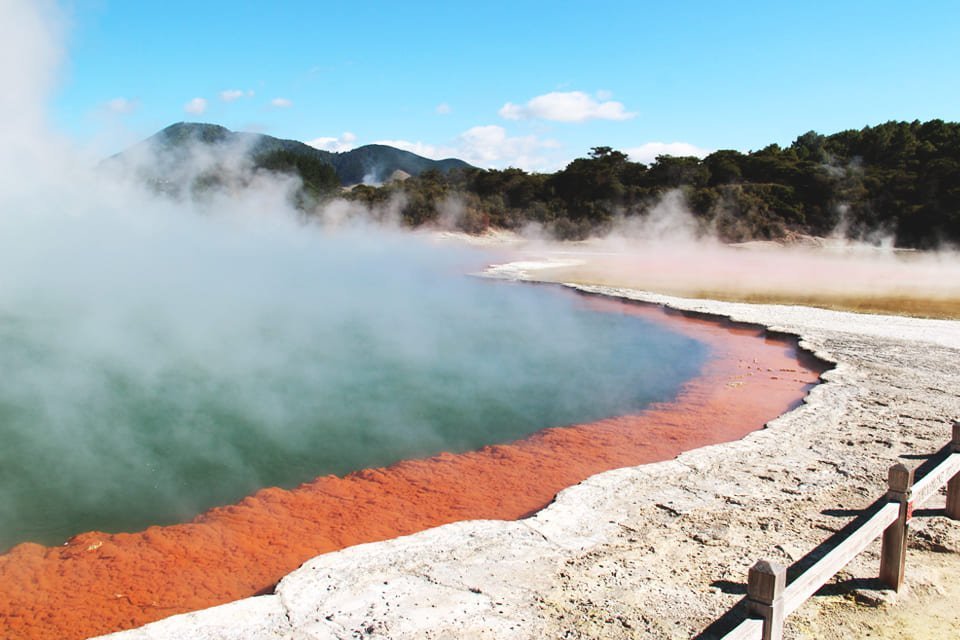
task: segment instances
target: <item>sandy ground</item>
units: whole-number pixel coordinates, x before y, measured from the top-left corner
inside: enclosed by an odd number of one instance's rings
[[[800,407],[739,441],[697,449],[670,461],[602,473],[560,493],[549,507],[526,520],[459,522],[403,538],[355,547],[315,558],[280,582],[276,593],[170,619],[115,636],[115,640],[156,640],[160,638],[254,638],[316,640],[323,638],[712,638],[736,623],[748,567],[763,557],[800,569],[824,552],[823,543],[883,494],[887,467],[899,460],[916,467],[949,441],[952,421],[960,418],[960,322],[856,314],[804,307],[734,303],[677,298],[606,286],[588,290],[756,323],[801,337],[801,346],[836,364]],[[957,611],[960,525],[943,517],[941,496],[914,514],[905,590],[896,595],[876,583],[879,544],[875,543],[787,620],[786,638],[947,638],[960,636]],[[538,278],[533,264],[499,270],[500,277]]]
[[[828,587],[794,620],[796,637],[833,639],[852,638],[897,638],[934,639],[960,637],[960,612],[954,603],[960,602],[960,544],[949,547],[930,543],[925,530],[925,521],[914,523],[910,539],[909,581],[899,594],[882,590],[879,585],[869,584],[873,592],[849,586],[863,580],[843,571],[833,582],[835,594]],[[954,279],[950,278],[935,296],[926,291],[892,293],[881,288],[849,294],[803,295],[796,292],[749,292],[715,283],[707,290],[685,287],[683,292],[695,297],[764,304],[802,304],[826,309],[950,319],[960,319],[960,303]],[[547,261],[532,260],[527,263],[526,277],[584,285],[629,287],[633,289],[666,288],[653,272],[636,267],[616,254],[592,256],[580,261],[575,253],[558,257],[547,252]],[[878,549],[872,548],[870,557],[874,559]],[[872,575],[868,568],[863,574]]]
[[[833,639],[850,638],[900,638],[933,639],[960,637],[960,612],[954,603],[960,602],[960,545],[931,544],[923,519],[914,524],[910,539],[909,581],[898,595],[869,582],[872,592],[851,586],[865,579],[842,572],[833,581],[833,591],[828,587],[797,616],[793,626],[797,637]],[[750,292],[714,282],[709,291],[687,286],[681,291],[694,297],[764,304],[800,304],[834,310],[952,319],[960,319],[960,301],[953,278],[948,278],[940,291],[886,291],[878,287],[857,292],[808,295],[789,291]],[[526,264],[525,276],[552,282],[568,282],[583,285],[629,287],[633,289],[666,288],[655,273],[633,264],[616,253],[590,256],[585,260],[578,260],[576,252],[558,257],[548,251],[546,261],[532,260]],[[878,551],[876,542],[870,552],[873,560]],[[873,576],[868,566],[862,573]],[[508,274],[513,267],[505,265]]]
[[[852,638],[938,640],[960,637],[960,615],[955,604],[960,601],[960,581],[957,577],[960,570],[960,557],[957,552],[947,553],[922,550],[912,546],[909,561],[909,582],[905,591],[897,596],[896,602],[877,605],[860,603],[852,594],[818,596],[811,611],[806,613],[803,620],[795,623],[799,637],[836,639]]]

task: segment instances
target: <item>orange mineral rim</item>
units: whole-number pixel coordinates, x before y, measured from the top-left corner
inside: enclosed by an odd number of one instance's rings
[[[324,476],[291,490],[265,488],[236,504],[213,509],[184,524],[149,528],[139,533],[81,533],[59,548],[24,543],[0,557],[0,637],[21,640],[73,640],[136,627],[171,615],[196,610],[271,591],[280,578],[314,556],[356,544],[384,540],[459,520],[524,518],[547,505],[558,491],[605,470],[669,459],[694,448],[738,439],[799,404],[826,366],[799,350],[795,338],[768,335],[765,329],[602,297],[587,297],[588,305],[600,312],[638,315],[708,344],[711,353],[700,375],[684,384],[676,399],[656,404],[639,413],[582,424],[545,429],[516,442],[488,446],[476,451],[399,462],[389,467],[358,471],[343,477]]]

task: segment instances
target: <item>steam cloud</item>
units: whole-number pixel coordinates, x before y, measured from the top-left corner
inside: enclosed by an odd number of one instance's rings
[[[552,313],[545,327],[543,299],[514,296],[492,303],[488,287],[451,277],[479,268],[491,258],[459,248],[440,248],[390,225],[391,210],[368,212],[349,202],[333,202],[317,213],[324,225],[303,226],[289,203],[296,181],[252,172],[238,148],[231,171],[242,178],[202,198],[160,199],[129,179],[98,167],[98,160],[50,132],[43,109],[59,68],[62,22],[51,2],[4,2],[0,8],[0,69],[7,90],[0,94],[0,119],[9,125],[0,151],[0,353],[6,373],[0,395],[0,425],[6,424],[5,450],[30,453],[0,463],[0,522],[16,523],[29,495],[23,480],[38,469],[52,478],[58,492],[76,492],[75,478],[95,476],[108,456],[124,471],[116,477],[99,479],[74,496],[73,531],[99,524],[75,522],[92,505],[108,501],[131,485],[153,483],[174,505],[197,488],[184,483],[183,466],[166,468],[163,461],[185,452],[186,464],[227,468],[248,476],[247,491],[268,481],[251,465],[242,441],[225,439],[215,424],[233,423],[295,459],[298,440],[275,425],[301,425],[344,400],[329,395],[345,391],[355,405],[362,394],[388,393],[410,363],[435,367],[436,407],[457,405],[471,384],[494,390],[482,402],[500,405],[500,421],[542,426],[573,412],[590,417],[574,393],[548,398],[567,414],[529,416],[505,394],[537,395],[523,384],[530,371],[489,358],[496,344],[539,336],[530,349],[571,379],[597,376],[606,358],[624,364],[616,346],[626,329],[614,327],[609,340],[577,314]],[[585,261],[578,269],[586,279],[686,294],[718,292],[960,297],[960,263],[952,253],[922,255],[837,243],[827,247],[747,250],[723,246],[687,212],[680,193],[670,193],[644,218],[624,218],[607,237],[561,246],[539,238],[523,249]],[[371,448],[390,441],[407,456],[451,445],[439,435],[408,430],[420,417],[381,408],[358,410],[355,406],[332,417],[344,424],[379,424],[385,427],[366,431],[357,448]],[[471,327],[479,337],[460,357],[472,373],[469,381],[445,370],[430,358],[463,346],[451,327]],[[182,518],[217,500],[236,499],[236,489],[213,488],[201,501],[182,505]],[[197,176],[218,161],[198,150],[176,170]],[[356,370],[366,348],[378,350],[390,365],[384,372]],[[695,359],[679,363],[660,393],[695,370]],[[466,213],[453,198],[444,204],[444,219],[451,223]],[[634,355],[666,361],[676,342]],[[635,408],[638,398],[610,397],[607,405]],[[346,336],[365,349],[336,350]],[[26,526],[15,533],[21,539],[38,535]],[[478,446],[468,433],[457,446]],[[159,444],[153,432],[161,430],[171,437]]]
[[[670,191],[644,216],[621,217],[605,235],[574,243],[556,243],[534,226],[526,230],[516,251],[526,258],[544,259],[539,276],[549,280],[625,286],[684,296],[729,297],[758,301],[813,303],[873,310],[893,309],[920,314],[937,313],[938,304],[954,315],[960,308],[960,257],[954,249],[926,252],[893,249],[893,239],[878,236],[856,240],[845,239],[841,229],[827,238],[797,238],[793,244],[759,241],[728,246],[717,239],[715,232],[691,214],[680,191]]]
[[[333,202],[318,214],[324,224],[303,225],[289,202],[297,181],[251,171],[241,147],[227,157],[235,180],[200,197],[163,198],[49,132],[43,109],[61,55],[53,5],[6,1],[0,9],[0,48],[5,85],[0,114],[16,137],[0,148],[0,352],[5,374],[0,388],[0,548],[24,539],[58,540],[57,536],[94,528],[132,508],[129,495],[138,493],[168,507],[164,519],[184,518],[278,480],[263,470],[302,465],[285,482],[311,480],[319,457],[325,472],[346,472],[360,458],[373,465],[450,448],[472,448],[549,425],[596,418],[599,404],[612,414],[667,396],[697,368],[702,351],[684,338],[665,336],[661,345],[635,345],[636,321],[577,313],[565,298],[463,278],[488,262],[489,256],[459,247],[439,247],[420,237],[367,219],[389,217],[389,212],[368,213],[347,202]],[[185,175],[199,175],[225,158],[197,150],[175,168]],[[643,370],[643,359],[671,360],[678,349],[690,356],[654,373]],[[323,441],[356,437],[352,451],[325,454]],[[376,403],[376,399],[420,394],[420,403]],[[238,486],[221,487],[222,472],[242,479]],[[611,365],[623,357],[639,364],[628,371]],[[29,522],[26,512],[46,514],[42,524]],[[470,409],[481,404],[493,409],[483,417]],[[157,522],[146,517],[124,529]],[[317,437],[318,420],[330,430]],[[429,427],[438,415],[446,427]]]

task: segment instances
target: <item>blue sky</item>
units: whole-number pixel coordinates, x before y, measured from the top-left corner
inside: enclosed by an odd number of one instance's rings
[[[785,145],[810,128],[825,134],[891,120],[960,119],[960,2],[560,2],[316,2],[63,0],[57,4],[66,18],[63,61],[49,111],[56,129],[111,153],[179,120],[204,121],[306,141],[334,150],[383,141],[434,157],[455,155],[482,166],[518,166],[531,170],[554,170],[600,144],[628,151],[646,162],[659,152],[700,152],[723,148],[753,150],[774,142]]]

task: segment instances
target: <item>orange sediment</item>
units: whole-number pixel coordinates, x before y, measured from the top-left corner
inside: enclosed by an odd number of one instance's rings
[[[0,558],[0,638],[12,640],[77,639],[135,627],[161,618],[266,592],[283,576],[313,556],[357,544],[396,537],[454,521],[479,518],[516,519],[541,509],[562,489],[601,471],[671,458],[685,450],[740,438],[796,405],[824,369],[810,357],[798,354],[794,340],[767,337],[762,330],[711,320],[677,317],[659,308],[596,298],[589,303],[603,311],[636,314],[670,326],[711,346],[711,355],[701,375],[685,384],[676,400],[658,404],[638,414],[567,427],[546,429],[514,443],[489,446],[477,451],[401,462],[386,468],[364,470],[341,477],[321,477],[292,490],[264,489],[237,504],[213,509],[184,524],[151,528],[134,534],[83,533],[59,548],[22,543]]]

